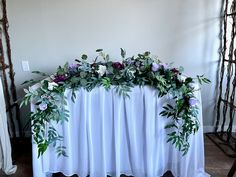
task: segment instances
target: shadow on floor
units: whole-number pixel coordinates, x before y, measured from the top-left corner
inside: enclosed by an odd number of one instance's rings
[[[170,171],[168,171],[162,176],[165,177],[174,177]],[[53,177],[66,177],[61,173],[57,173],[52,176]],[[130,176],[122,175],[119,177],[132,177],[134,176]],[[76,175],[72,175],[74,176],[70,176],[73,177],[79,177]],[[106,177],[110,177],[112,176],[108,176]],[[88,175],[87,177],[89,177]]]

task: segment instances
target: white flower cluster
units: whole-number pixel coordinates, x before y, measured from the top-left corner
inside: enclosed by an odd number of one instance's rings
[[[99,67],[97,71],[97,73],[101,76],[103,76],[105,73],[107,69],[107,67],[103,65],[99,65]]]
[[[48,90],[52,91],[54,88],[55,87],[59,86],[58,85],[57,83],[53,82],[48,82]]]

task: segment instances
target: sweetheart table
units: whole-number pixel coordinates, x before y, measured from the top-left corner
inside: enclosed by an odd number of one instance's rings
[[[171,143],[167,143],[167,131],[164,127],[170,120],[158,115],[162,110],[162,106],[167,102],[171,102],[171,99],[167,96],[159,98],[156,90],[148,86],[141,87],[135,86],[129,94],[130,98],[121,96],[120,97],[113,87],[108,91],[102,87],[96,87],[90,92],[83,89],[76,91],[76,98],[74,103],[70,100],[72,91],[68,89],[65,93],[67,97],[67,108],[70,113],[69,121],[62,124],[56,125],[58,131],[64,138],[62,143],[66,148],[67,157],[57,157],[54,147],[49,147],[43,155],[37,158],[37,146],[33,142],[33,169],[34,177],[50,177],[52,173],[61,172],[66,176],[70,176],[76,174],[80,177],[86,177],[88,174],[91,177],[105,177],[109,175],[114,177],[118,177],[122,174],[131,175],[137,177],[160,177],[169,169],[175,177],[206,177],[210,176],[204,171],[204,148],[202,122],[201,105],[199,105],[200,109],[198,117],[201,125],[198,132],[194,135],[191,135],[189,140],[190,146],[188,153],[184,156]],[[195,93],[201,104],[201,99],[200,90]]]

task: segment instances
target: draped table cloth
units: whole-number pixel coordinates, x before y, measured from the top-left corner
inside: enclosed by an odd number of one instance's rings
[[[71,100],[72,91],[68,89],[65,93],[67,97],[67,108],[70,112],[69,121],[61,125],[57,125],[57,129],[64,138],[63,143],[67,148],[66,150],[68,157],[57,157],[54,147],[50,147],[40,158],[37,158],[37,146],[33,142],[33,169],[34,177],[47,177],[52,175],[52,173],[61,172],[67,176],[76,174],[80,177],[86,177],[88,174],[91,177],[105,177],[109,175],[114,177],[118,177],[122,174],[131,175],[137,177],[160,177],[169,169],[175,177],[206,177],[210,176],[204,171],[204,149],[201,107],[200,101],[200,112],[198,117],[201,125],[198,132],[190,137],[190,147],[188,152],[184,157],[171,143],[167,143],[167,130],[164,128],[169,120],[159,115],[162,110],[162,106],[167,102],[171,102],[171,99],[167,96],[159,98],[156,90],[148,86],[141,87],[135,86],[129,94],[130,98],[119,96],[113,87],[108,91],[101,87],[96,87],[90,92],[83,89],[76,91],[76,99],[74,104]],[[200,91],[198,91],[195,96],[201,101]]]
[[[18,167],[12,164],[11,147],[10,139],[8,131],[7,120],[6,109],[4,97],[3,88],[1,78],[0,79],[0,118],[0,170],[2,169],[5,174],[10,175],[15,173]]]

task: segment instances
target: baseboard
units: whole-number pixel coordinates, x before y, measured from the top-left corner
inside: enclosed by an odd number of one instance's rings
[[[214,131],[215,127],[213,126],[203,126],[203,132],[206,133],[214,132],[215,130]],[[232,131],[235,132],[236,132],[236,125],[232,127]],[[228,128],[228,126],[224,126],[224,127],[225,132]]]
[[[206,133],[214,132],[214,126],[203,126],[203,132]]]

